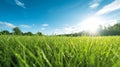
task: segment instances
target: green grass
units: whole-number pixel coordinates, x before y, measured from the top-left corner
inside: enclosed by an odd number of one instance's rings
[[[67,37],[61,36],[63,37],[57,37],[33,36],[13,36],[1,35],[0,38],[0,67],[120,67],[120,36],[116,36],[98,37],[85,37],[87,36],[79,37]]]

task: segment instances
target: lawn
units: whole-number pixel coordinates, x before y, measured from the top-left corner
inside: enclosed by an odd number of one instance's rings
[[[88,36],[76,37],[55,36],[21,36],[5,35],[1,35],[0,38],[0,67],[120,67],[120,36],[102,36],[92,37]]]

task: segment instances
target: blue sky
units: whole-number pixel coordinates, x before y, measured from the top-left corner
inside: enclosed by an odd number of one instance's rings
[[[88,29],[89,30],[95,28],[100,24],[102,25],[113,24],[117,22],[115,21],[120,19],[120,0],[0,0],[0,29],[2,30],[6,29],[10,31],[12,31],[12,28],[16,27],[16,26],[20,28],[23,32],[27,32],[30,31],[34,33],[38,32],[38,31],[43,33],[46,34],[55,34],[53,33],[60,34],[67,33],[78,32],[84,29]],[[94,21],[96,22],[93,22]]]

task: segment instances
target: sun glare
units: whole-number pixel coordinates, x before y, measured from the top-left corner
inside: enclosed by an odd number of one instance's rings
[[[99,27],[99,25],[103,25],[104,21],[104,19],[100,17],[94,16],[95,17],[90,17],[86,19],[82,22],[82,26],[83,30],[89,31],[90,32],[95,33]]]

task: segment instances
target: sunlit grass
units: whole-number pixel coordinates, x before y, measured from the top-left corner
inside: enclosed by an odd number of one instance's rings
[[[59,37],[55,37],[37,36],[10,36],[2,35],[4,36],[0,36],[0,67],[38,67],[120,67],[120,36],[116,36],[98,37],[88,37],[84,36],[80,37],[65,37],[63,36]]]

